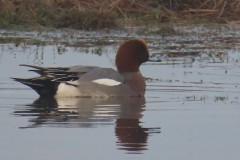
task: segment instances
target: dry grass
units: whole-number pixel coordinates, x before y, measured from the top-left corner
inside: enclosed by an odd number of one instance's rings
[[[191,17],[196,16],[200,17],[223,18],[236,19],[240,18],[238,16],[240,12],[240,0],[170,0],[170,2],[166,7],[177,12],[182,16],[187,16]]]
[[[217,20],[228,19],[234,20],[239,19],[240,7],[240,0],[147,0],[149,1],[141,0],[0,0],[0,27],[5,28],[16,25],[17,26],[44,26],[57,28],[66,27],[81,29],[95,29],[115,27],[119,25],[119,20],[125,21],[135,19],[142,19],[150,21],[170,21],[173,19],[184,19],[204,18]]]

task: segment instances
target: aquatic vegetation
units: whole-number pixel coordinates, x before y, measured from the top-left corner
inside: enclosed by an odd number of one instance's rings
[[[227,1],[221,0],[177,0],[173,1],[155,0],[146,1],[142,0],[135,1],[131,0],[123,0],[125,1],[117,0],[86,0],[43,0],[39,1],[25,0],[12,1],[14,0],[5,0],[0,2],[0,28],[20,28],[31,27],[35,28],[40,27],[67,28],[71,28],[89,30],[118,27],[124,25],[134,25],[159,22],[192,21],[202,24],[208,23],[213,21],[218,22],[227,22],[238,19],[238,15],[240,8],[240,1],[238,0]],[[164,28],[154,31],[156,32],[162,32]],[[167,30],[168,32],[172,32],[172,30]]]

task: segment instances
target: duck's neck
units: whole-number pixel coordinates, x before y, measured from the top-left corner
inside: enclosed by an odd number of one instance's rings
[[[134,93],[139,93],[140,96],[144,96],[146,86],[145,81],[145,79],[140,72],[125,72],[121,74],[125,77],[124,78],[126,83],[129,84],[129,85]]]

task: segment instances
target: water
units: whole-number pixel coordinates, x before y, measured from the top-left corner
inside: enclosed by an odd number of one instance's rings
[[[179,35],[140,35],[148,41],[150,52],[159,56],[163,62],[157,63],[147,63],[141,66],[141,72],[147,79],[147,90],[144,98],[132,98],[120,99],[116,98],[106,99],[100,98],[62,99],[58,100],[50,99],[39,99],[36,93],[22,84],[13,81],[8,77],[30,77],[36,74],[27,71],[27,67],[19,67],[18,64],[29,64],[45,66],[99,65],[97,66],[114,68],[114,56],[118,46],[124,36],[124,32],[114,32],[107,35],[103,33],[90,32],[86,34],[78,33],[74,37],[72,32],[60,31],[46,33],[26,32],[15,32],[14,35],[28,39],[32,37],[48,40],[46,45],[23,43],[1,43],[0,48],[0,143],[0,157],[5,160],[20,159],[28,160],[49,159],[107,159],[190,159],[238,159],[240,155],[239,151],[240,145],[240,101],[239,97],[240,93],[240,55],[238,47],[239,30],[220,31],[215,28],[208,29],[196,28],[182,28],[185,34]],[[1,36],[13,36],[7,31],[1,31]],[[64,40],[60,38],[62,33],[70,43],[66,45]],[[131,37],[138,37],[138,33],[131,33]],[[99,43],[102,38],[105,43]],[[57,38],[51,38],[57,34]],[[53,43],[52,39],[58,41]]]

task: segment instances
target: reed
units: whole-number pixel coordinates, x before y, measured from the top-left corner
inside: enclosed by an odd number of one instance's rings
[[[13,26],[18,26],[49,27],[60,28],[64,27],[90,30],[95,29],[110,28],[119,26],[123,22],[128,22],[132,20],[145,21],[170,21],[173,19],[183,20],[187,18],[189,20],[197,18],[202,18],[218,20],[226,19],[229,20],[235,20],[239,19],[240,7],[240,0],[165,0],[111,0],[0,0],[0,28],[7,28]]]

